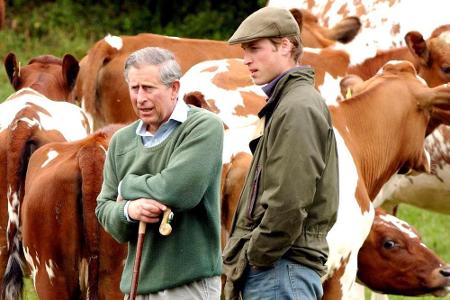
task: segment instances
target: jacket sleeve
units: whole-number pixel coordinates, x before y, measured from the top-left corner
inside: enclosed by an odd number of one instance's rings
[[[126,201],[117,202],[119,179],[118,181],[116,170],[114,156],[114,149],[116,144],[116,140],[113,136],[109,146],[103,172],[103,182],[101,191],[97,199],[97,206],[95,212],[100,223],[107,232],[116,240],[120,243],[129,241],[132,236],[136,236],[137,230],[136,224],[128,222],[124,214],[124,206]]]
[[[174,151],[166,168],[160,173],[152,175],[147,174],[143,175],[129,174],[123,178],[121,186],[121,194],[125,199],[130,200],[141,198],[150,198],[160,201],[171,208],[176,211],[181,211],[193,208],[201,201],[214,176],[220,176],[220,170],[222,162],[223,134],[223,123],[216,117],[211,115],[198,122],[186,135]]]
[[[251,265],[262,267],[270,266],[284,254],[302,233],[303,229],[303,222],[308,214],[308,207],[312,204],[316,190],[316,186],[325,168],[330,141],[332,129],[327,120],[321,106],[309,99],[300,99],[294,102],[287,99],[283,99],[273,114],[268,134],[267,151],[267,160],[263,167],[260,184],[262,184],[263,189],[260,201],[265,210],[260,223],[254,230],[250,239],[247,257]]]

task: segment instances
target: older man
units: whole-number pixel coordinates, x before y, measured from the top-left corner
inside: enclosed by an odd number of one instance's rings
[[[117,132],[111,140],[105,165],[103,186],[97,201],[96,214],[101,224],[118,242],[128,242],[128,255],[122,275],[120,287],[122,292],[129,295],[138,233],[137,221],[147,222],[147,231],[144,243],[138,288],[138,299],[219,299],[221,266],[220,249],[219,193],[223,134],[223,124],[215,115],[201,109],[187,106],[182,100],[177,98],[180,85],[180,68],[171,52],[160,48],[145,48],[132,53],[125,63],[125,77],[129,87],[131,101],[139,120]],[[157,223],[168,206],[175,212],[172,235],[166,237],[159,234]],[[116,201],[119,197],[126,201]]]

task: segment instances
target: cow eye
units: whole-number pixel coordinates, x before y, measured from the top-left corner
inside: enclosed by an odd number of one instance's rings
[[[391,240],[386,240],[385,242],[384,240],[383,247],[386,249],[391,249],[395,247],[396,245],[395,241]]]
[[[450,67],[441,67],[441,70],[443,73],[450,74]]]

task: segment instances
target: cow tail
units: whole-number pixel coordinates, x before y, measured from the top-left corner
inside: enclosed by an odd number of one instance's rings
[[[84,235],[84,241],[88,263],[88,280],[87,287],[88,299],[98,299],[100,264],[100,225],[96,218],[95,211],[97,197],[100,192],[103,178],[103,166],[106,154],[105,152],[106,146],[99,146],[98,140],[105,137],[97,133],[94,137],[96,143],[85,145],[78,153],[78,162],[81,174],[81,187],[82,195],[81,199],[82,213],[82,220]]]
[[[15,253],[10,253],[7,265],[1,286],[1,294],[0,299],[5,300],[22,300],[23,280],[23,263],[19,252],[13,252]],[[15,245],[16,250],[19,245]]]
[[[82,94],[84,101],[82,106],[85,111],[93,116],[94,120],[98,120],[100,118],[104,123],[104,117],[97,104],[97,85],[99,80],[98,76],[101,68],[109,62],[117,51],[118,50],[112,47],[103,39],[96,43],[94,47],[89,52],[87,58],[85,71],[80,71],[79,77],[85,77],[83,81]]]
[[[20,208],[23,198],[24,185],[26,172],[30,156],[37,146],[30,141],[33,134],[35,127],[39,126],[35,117],[25,108],[17,114],[16,118],[11,122],[9,134],[7,140],[7,174],[6,172],[7,186],[8,216],[7,235],[7,241],[8,261],[1,285],[1,295],[5,300],[12,299],[21,299],[23,284],[23,274],[24,270],[22,245],[20,223]]]

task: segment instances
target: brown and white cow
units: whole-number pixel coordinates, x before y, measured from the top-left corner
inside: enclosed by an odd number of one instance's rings
[[[41,94],[29,88],[24,88],[12,95],[0,105],[0,271],[2,275],[10,270],[11,262],[7,265],[7,261],[16,259],[20,249],[20,222],[19,216],[20,212],[20,204],[23,197],[25,176],[30,155],[36,149],[49,142],[60,141],[71,141],[83,138],[91,131],[86,116],[78,106],[65,102],[59,102],[50,100]],[[0,290],[0,296],[8,291],[8,278],[5,274]],[[5,299],[16,299],[18,295],[14,295]]]
[[[424,79],[430,87],[434,87],[446,83],[450,81],[450,25],[443,25],[435,29],[426,41],[420,32],[414,31],[408,32],[404,37],[407,47],[402,47],[379,51],[373,57],[368,57],[361,62],[357,63],[353,62],[354,52],[349,52],[349,63],[346,67],[344,64],[339,65],[335,65],[334,73],[329,72],[330,66],[323,70],[323,63],[312,64],[316,69],[316,84],[327,102],[331,103],[337,99],[341,99],[340,94],[339,84],[344,76],[350,74],[356,75],[366,80],[373,76],[385,63],[391,60],[407,60],[413,63],[420,77]],[[342,56],[331,53],[334,57],[328,59],[332,62],[342,61]]]
[[[400,169],[415,169],[422,170],[426,168],[427,163],[423,149],[425,134],[429,123],[450,123],[450,115],[447,110],[450,104],[450,90],[448,86],[429,88],[418,77],[413,65],[408,62],[386,64],[381,72],[366,82],[366,90],[348,100],[330,106],[338,144],[340,172],[340,203],[337,221],[327,237],[330,247],[329,259],[327,263],[328,273],[324,279],[325,299],[346,299],[356,276],[358,251],[369,233],[375,213],[371,202],[386,181]],[[215,103],[227,100],[206,97],[204,99],[214,99]],[[232,78],[233,74],[227,74]],[[200,89],[202,84],[198,82]]]
[[[31,156],[27,173],[22,211],[22,220],[23,248],[26,260],[30,269],[36,291],[40,299],[122,299],[123,297],[119,289],[120,277],[127,251],[126,245],[120,245],[107,233],[102,229],[95,216],[96,199],[101,189],[103,166],[110,138],[113,132],[123,126],[111,125],[79,141],[60,143],[50,143],[40,148]]]
[[[345,17],[350,16],[356,16],[360,18],[362,24],[361,31],[348,45],[347,49],[358,50],[364,51],[360,54],[366,57],[374,56],[378,50],[385,50],[404,46],[403,38],[407,32],[417,30],[427,36],[437,27],[448,22],[448,15],[445,9],[443,2],[439,0],[430,0],[425,4],[419,1],[383,0],[374,1],[368,0],[357,1],[339,0],[311,0],[307,1],[295,0],[269,0],[266,5],[288,8],[297,8],[309,10],[318,18],[321,25],[326,27],[330,27],[339,22]]]
[[[15,54],[11,52],[6,57],[4,61],[4,66],[10,82],[15,91],[28,87],[34,89],[52,100],[66,101],[74,86],[79,70],[79,65],[77,60],[72,55],[67,54],[61,59],[52,55],[43,55],[32,58],[26,66],[20,66],[20,63],[17,59]]]
[[[123,75],[124,62],[130,53],[143,47],[152,46],[162,47],[171,50],[180,64],[183,73],[195,64],[205,60],[228,58],[239,58],[243,56],[242,48],[238,45],[228,45],[225,41],[220,41],[180,38],[151,34],[141,34],[134,36],[107,36],[95,44],[89,51],[87,55],[80,63],[80,73],[77,80],[72,100],[80,102],[82,107],[90,114],[94,123],[94,129],[110,123],[127,123],[136,119],[129,100],[129,93]],[[355,18],[347,18],[329,37],[340,38],[344,41],[350,40],[360,27],[359,20]],[[304,31],[318,29],[318,24],[313,18],[308,17],[304,19]],[[321,32],[315,32],[311,37],[321,36]],[[302,14],[297,9],[297,20],[302,20],[298,16]],[[303,41],[308,46],[308,40]],[[315,41],[310,46],[317,45]]]

